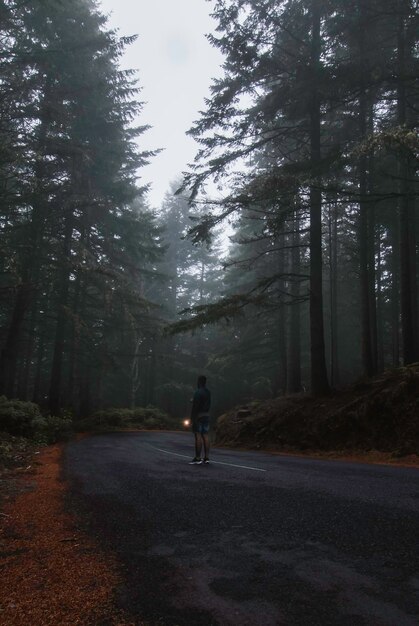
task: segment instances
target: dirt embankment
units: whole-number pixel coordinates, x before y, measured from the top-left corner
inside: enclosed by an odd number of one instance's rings
[[[359,383],[323,398],[316,398],[300,395],[282,397],[267,401],[251,403],[233,410],[221,416],[217,421],[216,442],[221,445],[281,451],[337,452],[344,454],[376,451],[394,458],[411,457],[412,463],[419,454],[419,363],[410,366],[388,371],[373,379]]]

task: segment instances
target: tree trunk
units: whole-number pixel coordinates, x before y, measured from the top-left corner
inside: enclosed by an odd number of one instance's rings
[[[288,393],[297,393],[301,391],[301,308],[300,303],[301,291],[299,275],[301,270],[300,249],[300,225],[297,211],[294,212],[294,229],[292,241],[291,262],[291,279],[290,290],[292,301],[290,316],[289,351],[288,366]]]
[[[83,374],[81,379],[80,388],[80,399],[79,414],[79,418],[84,418],[90,415],[92,410],[91,387],[90,373],[86,363]]]
[[[277,329],[278,335],[278,362],[279,368],[277,382],[277,395],[285,395],[287,388],[287,333],[285,297],[286,285],[284,275],[285,277],[285,237],[282,233],[279,238],[278,268],[278,272],[280,276],[278,284],[280,295],[278,314],[278,325]]]
[[[155,402],[155,392],[156,376],[157,354],[157,347],[158,349],[157,339],[155,334],[153,334],[151,340],[151,351],[150,366],[148,386],[148,403],[153,405]]]
[[[43,331],[38,338],[37,360],[35,372],[33,393],[32,400],[35,403],[40,405],[44,404],[44,400],[42,392],[42,367],[45,351],[45,334]]]
[[[373,374],[376,374],[378,370],[378,337],[377,304],[376,281],[376,247],[375,224],[375,207],[371,205],[368,211],[368,289],[369,311],[371,346]]]
[[[112,303],[112,290],[108,289],[106,283],[104,286],[102,314],[102,325],[100,355],[100,364],[96,382],[96,391],[95,404],[98,409],[102,409],[104,404],[104,389],[107,371],[108,371],[109,351],[107,325],[109,320]],[[129,323],[128,315],[127,317],[127,323]]]
[[[206,364],[206,353],[204,345],[203,328],[197,329],[195,343],[196,341],[195,353],[196,365],[199,370],[203,370]],[[198,304],[203,306],[204,302],[204,288],[206,277],[206,266],[204,261],[201,261],[201,267],[199,283],[199,299]]]
[[[399,368],[400,362],[400,290],[399,271],[400,267],[399,242],[399,215],[394,212],[391,231],[391,243],[392,247],[391,264],[392,283],[391,292],[391,308],[392,330],[392,365]]]
[[[366,186],[367,173],[366,172],[366,157],[362,156],[360,160],[359,173],[360,180],[359,185],[360,200],[359,207],[359,235],[360,257],[360,281],[361,303],[362,339],[362,352],[364,372],[368,377],[374,375],[374,364],[372,342],[370,298],[370,284],[368,256],[369,249],[368,224],[368,210]]]
[[[416,262],[415,217],[414,197],[411,186],[414,174],[409,153],[405,148],[401,147],[399,154],[399,181],[400,241],[400,282],[401,304],[401,318],[403,357],[404,364],[412,363],[419,360],[418,339],[417,305]],[[411,43],[407,41],[403,2],[401,1],[398,34],[398,77],[397,90],[398,122],[401,127],[409,126],[407,106],[407,91],[405,79],[411,64]]]
[[[328,222],[329,228],[329,263],[330,285],[330,375],[332,387],[336,387],[339,383],[338,343],[337,333],[338,325],[338,311],[337,307],[338,301],[337,286],[338,282],[337,245],[337,224],[338,218],[336,205],[332,208],[332,203],[329,206],[329,218]]]
[[[58,313],[55,337],[49,396],[49,407],[52,414],[57,414],[61,407],[62,397],[62,373],[67,315],[66,309],[68,305],[69,283],[71,264],[71,245],[73,229],[73,215],[69,210],[65,218],[64,231],[64,238],[62,256],[62,265],[59,283]]]
[[[31,293],[30,285],[26,282],[19,286],[5,345],[1,353],[0,368],[0,392],[10,398],[14,397],[17,366],[18,355],[23,321],[30,301]]]
[[[67,397],[70,406],[74,409],[75,405],[75,388],[77,373],[78,353],[80,349],[80,305],[82,286],[82,280],[79,272],[78,271],[75,282],[75,288],[72,309],[72,325],[69,346],[69,359],[68,374]]]
[[[144,342],[144,338],[141,337],[137,331],[133,327],[133,339],[132,343],[134,346],[134,353],[131,365],[130,395],[130,408],[134,409],[136,405],[137,393],[140,386],[141,381],[140,374],[141,368],[140,364],[141,362],[140,349]],[[145,404],[147,404],[147,397],[145,397]],[[145,390],[145,394],[147,395],[147,390]]]
[[[23,400],[27,399],[29,391],[29,386],[33,362],[33,357],[36,346],[36,342],[37,334],[39,334],[38,323],[38,311],[39,307],[38,298],[35,294],[34,300],[32,303],[32,307],[29,326],[27,333],[27,345],[25,353],[23,373],[22,374],[22,379],[19,385],[18,397]]]
[[[359,258],[360,280],[362,347],[362,353],[364,373],[369,377],[374,375],[377,370],[376,347],[375,282],[374,273],[375,269],[374,250],[374,241],[370,241],[374,226],[373,217],[373,208],[370,190],[372,174],[370,170],[371,162],[364,146],[358,164],[359,186],[359,243],[360,249]],[[359,37],[360,79],[359,112],[358,116],[359,122],[359,142],[365,141],[368,134],[368,128],[372,121],[367,118],[370,110],[367,88],[367,78],[366,73],[368,66],[368,59],[365,48],[365,37],[367,32],[364,2],[361,0],[358,6],[359,12]]]
[[[378,244],[377,263],[377,370],[380,372],[384,370],[385,359],[384,350],[384,337],[383,314],[382,280],[382,261],[381,246]]]
[[[321,124],[320,97],[318,85],[321,48],[321,38],[320,29],[321,21],[319,0],[312,0],[312,27],[311,60],[312,78],[310,112],[310,139],[312,182],[310,188],[310,325],[311,347],[311,383],[312,393],[316,395],[326,394],[330,391],[327,374],[325,351],[323,307],[322,246],[322,195],[320,187],[320,176],[319,172],[321,157]]]

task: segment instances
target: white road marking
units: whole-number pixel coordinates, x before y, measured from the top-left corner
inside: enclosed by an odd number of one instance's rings
[[[253,467],[234,464],[224,462],[216,461],[211,461],[210,464],[218,464],[244,469],[255,471],[264,472],[268,471],[265,469],[257,468]],[[156,450],[167,454],[184,458],[188,459],[191,457],[181,454],[172,452],[152,446],[151,444],[147,444],[152,448]]]

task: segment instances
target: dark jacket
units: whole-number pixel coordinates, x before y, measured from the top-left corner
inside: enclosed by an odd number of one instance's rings
[[[191,418],[195,419],[202,416],[208,415],[211,403],[211,394],[209,390],[205,387],[198,387],[194,393],[192,404],[191,414]]]

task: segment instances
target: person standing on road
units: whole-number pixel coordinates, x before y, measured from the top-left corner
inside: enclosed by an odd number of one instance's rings
[[[190,464],[209,464],[209,429],[210,423],[209,411],[211,403],[211,394],[209,390],[206,386],[206,376],[200,375],[197,382],[197,389],[195,390],[192,402],[191,417],[192,429],[195,439],[195,456]],[[204,449],[204,459],[201,458],[202,445]]]

